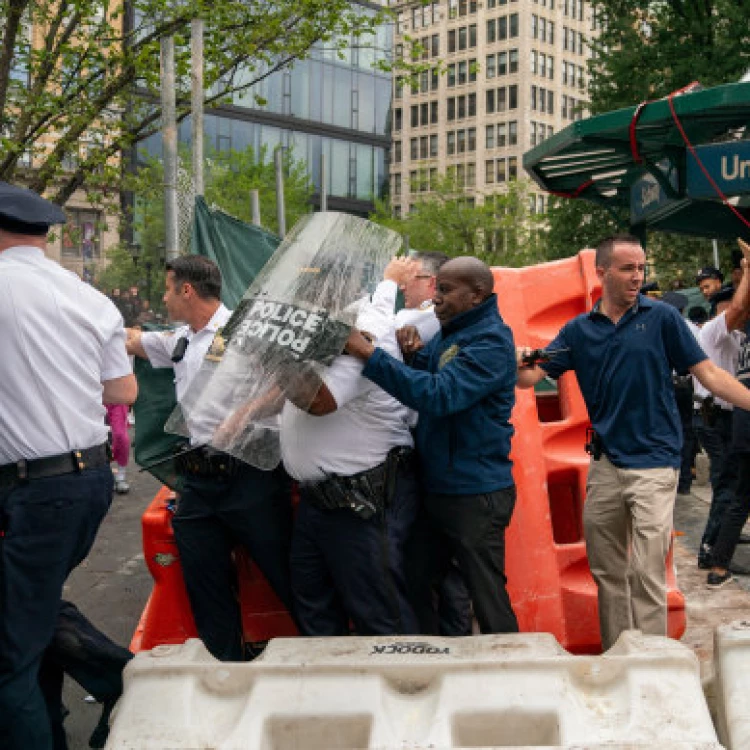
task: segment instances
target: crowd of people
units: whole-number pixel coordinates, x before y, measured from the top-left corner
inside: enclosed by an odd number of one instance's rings
[[[176,457],[182,486],[172,524],[198,633],[216,659],[245,659],[232,556],[236,544],[244,546],[294,618],[302,635],[462,635],[471,633],[473,617],[482,633],[515,633],[519,627],[505,584],[505,535],[517,500],[510,456],[515,391],[574,370],[591,419],[590,464],[583,523],[589,562],[597,587],[602,645],[607,650],[626,629],[665,636],[667,629],[665,566],[683,455],[683,429],[672,384],[674,376],[691,375],[702,389],[741,421],[750,413],[750,349],[736,332],[747,326],[748,275],[727,299],[712,292],[717,315],[695,336],[676,308],[642,295],[646,259],[638,239],[623,234],[601,242],[594,261],[603,292],[595,307],[565,324],[547,349],[555,354],[540,362],[528,347],[518,346],[499,312],[493,272],[477,258],[424,253],[391,261],[372,296],[362,300],[344,351],[322,369],[299,367],[304,376],[279,378],[262,397],[234,406],[229,414],[186,413],[191,445]],[[221,302],[221,275],[214,262],[192,255],[167,264],[164,304],[175,329],[146,332],[123,316],[112,302],[44,257],[48,227],[65,220],[60,210],[31,192],[0,183],[0,336],[6,356],[0,360],[0,656],[0,747],[65,748],[58,678],[51,687],[43,678],[67,609],[60,598],[67,574],[85,558],[111,501],[114,483],[107,446],[104,405],[131,404],[138,393],[128,354],[174,370],[177,401],[183,402],[206,357],[221,357],[224,329],[232,314]],[[714,488],[717,511],[706,534],[713,580],[723,579],[748,509],[748,475],[740,460],[740,488],[727,500]],[[260,420],[278,419],[282,462],[274,469],[259,469],[218,447]],[[708,343],[737,342],[734,365],[708,353]],[[85,683],[92,678],[58,659],[56,668]],[[293,517],[290,480],[298,483],[300,500]],[[109,688],[90,687],[92,694],[111,704]],[[402,291],[406,308],[396,314],[397,292]]]

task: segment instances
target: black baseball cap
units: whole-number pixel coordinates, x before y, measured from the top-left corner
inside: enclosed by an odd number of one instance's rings
[[[706,279],[716,279],[723,283],[724,277],[720,270],[712,266],[707,266],[700,269],[696,277],[696,284],[700,284],[700,282]]]
[[[65,214],[60,207],[43,198],[33,191],[0,181],[0,229],[14,233],[30,235],[46,235],[51,225],[64,224],[67,220]]]

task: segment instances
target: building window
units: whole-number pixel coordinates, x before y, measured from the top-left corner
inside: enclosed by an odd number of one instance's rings
[[[502,52],[498,54],[498,76],[505,76],[508,72],[508,52]]]
[[[456,97],[450,97],[447,101],[447,120],[452,121],[456,119]]]
[[[456,145],[457,149],[457,153],[461,154],[466,152],[466,131],[462,129],[457,131],[457,140]]]
[[[507,178],[506,165],[506,161],[505,157],[500,159],[496,160],[496,183],[502,183],[506,182]]]
[[[496,41],[496,19],[491,19],[487,21],[487,27],[486,40],[488,44]]]
[[[419,108],[417,105],[413,105],[410,110],[411,116],[410,123],[412,128],[418,127],[419,123]]]
[[[466,166],[466,179],[465,184],[470,187],[475,186],[476,182],[476,167],[475,163],[468,163]]]
[[[420,123],[423,127],[429,124],[429,103],[425,102],[420,105]]]
[[[464,119],[466,116],[466,96],[461,96],[457,98],[457,119]]]
[[[402,141],[394,141],[394,145],[393,158],[394,163],[401,163],[402,159]]]
[[[518,139],[518,128],[517,121],[512,121],[508,123],[508,142],[510,146],[517,145]]]
[[[518,174],[518,170],[517,166],[518,162],[518,157],[508,157],[508,180],[517,179]]]
[[[431,57],[439,57],[439,34],[435,34],[431,36]]]
[[[448,30],[448,53],[456,53],[456,30]]]
[[[475,48],[477,45],[477,24],[473,24],[468,27],[469,31],[469,48]]]
[[[512,85],[508,87],[508,108],[512,110],[518,108],[518,85]]]
[[[401,175],[396,173],[393,177],[393,193],[395,197],[401,197]]]
[[[486,56],[486,64],[485,69],[486,79],[491,79],[495,77],[496,73],[496,57],[494,54]]]
[[[469,60],[468,69],[468,78],[469,82],[476,82],[477,78],[477,62],[475,58]]]
[[[410,138],[410,159],[415,161],[418,157],[418,138]]]
[[[495,175],[495,167],[494,160],[487,160],[485,163],[485,184],[493,184]]]
[[[530,68],[532,74],[537,74],[538,70],[538,52],[535,50],[531,50],[530,57]]]
[[[507,145],[506,132],[506,123],[499,123],[497,126],[497,145],[500,147],[504,147]]]
[[[423,135],[420,139],[420,159],[428,159],[428,137]]]
[[[394,111],[394,131],[400,131],[402,128],[402,109],[397,107]]]
[[[476,128],[472,127],[467,129],[467,149],[470,153],[476,151]]]
[[[456,74],[457,64],[453,63],[447,66],[447,87],[454,87],[456,84]]]
[[[67,222],[64,227],[62,234],[62,256],[69,258],[81,258],[85,263],[101,256],[101,217],[99,212],[82,209],[66,209]]]
[[[487,114],[493,114],[495,111],[495,89],[488,89],[486,92],[486,105],[485,109]]]
[[[473,93],[468,95],[468,116],[472,117],[476,116],[476,95],[477,94]]]
[[[434,158],[438,156],[438,135],[430,135],[429,149],[430,157]]]
[[[458,30],[458,47],[459,51],[467,50],[468,32],[467,27],[460,27]]]
[[[518,72],[519,62],[519,54],[518,49],[511,49],[509,53],[509,72],[512,74]]]
[[[451,155],[455,154],[456,144],[456,135],[455,131],[448,131],[446,141],[446,146],[447,154]]]
[[[438,101],[431,101],[430,104],[430,124],[437,124],[438,120]]]
[[[457,79],[459,85],[466,84],[468,79],[468,65],[467,61],[461,61],[458,64],[457,72],[458,71]]]
[[[486,128],[485,149],[490,149],[494,148],[495,144],[495,125],[488,125]]]

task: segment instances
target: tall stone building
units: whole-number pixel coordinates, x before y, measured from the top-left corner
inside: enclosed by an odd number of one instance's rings
[[[395,56],[418,57],[425,66],[416,83],[396,77],[394,81],[390,175],[391,201],[397,216],[408,212],[418,196],[428,192],[437,177],[453,167],[457,182],[472,199],[501,191],[509,180],[522,177],[522,154],[586,113],[588,39],[597,27],[589,4],[580,0],[442,0],[429,3],[391,1],[391,7],[396,13]],[[546,195],[534,190],[533,211],[545,211]]]

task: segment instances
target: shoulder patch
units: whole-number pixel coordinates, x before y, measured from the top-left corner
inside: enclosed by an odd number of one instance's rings
[[[453,344],[442,353],[439,359],[438,369],[442,369],[446,365],[454,358],[458,355],[459,351],[459,347],[457,344]]]
[[[224,328],[219,328],[216,333],[208,350],[205,356],[206,359],[212,361],[217,362],[221,361],[226,348],[226,342],[222,334]]]

